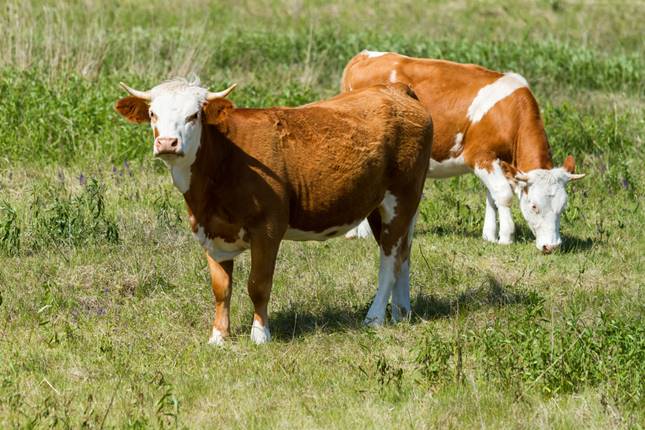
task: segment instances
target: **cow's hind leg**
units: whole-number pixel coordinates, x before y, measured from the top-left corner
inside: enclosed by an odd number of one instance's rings
[[[387,305],[397,282],[400,288],[392,302],[399,308],[393,312],[393,317],[399,319],[404,315],[409,314],[410,307],[409,292],[409,254],[411,242],[408,238],[410,227],[413,223],[416,206],[411,202],[406,203],[398,200],[395,195],[390,193],[384,200],[379,209],[381,221],[380,234],[378,239],[380,250],[380,262],[377,293],[364,321],[366,325],[380,325],[384,323]]]
[[[411,247],[417,215],[415,215],[409,224],[405,245],[406,249],[402,249],[402,255],[406,258],[402,261],[400,271],[392,292],[392,300],[391,305],[392,319],[395,323],[409,317],[411,308],[410,297],[410,261]]]
[[[271,338],[268,321],[268,308],[276,259],[280,241],[267,237],[265,230],[258,233],[252,232],[251,241],[251,268],[248,283],[248,292],[254,306],[254,312],[253,321],[251,329],[251,340],[257,344],[262,344],[268,342]]]
[[[486,205],[484,223],[482,237],[486,240],[492,242],[497,242],[497,207],[491,194],[487,189],[486,200]]]

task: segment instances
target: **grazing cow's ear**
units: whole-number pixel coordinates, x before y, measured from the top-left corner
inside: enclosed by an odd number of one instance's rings
[[[528,176],[523,172],[522,172],[514,166],[504,161],[500,161],[500,165],[505,176],[511,185],[513,189],[517,192],[525,191],[528,184]]]
[[[575,180],[577,180],[582,178],[586,175],[584,174],[575,174],[575,161],[572,155],[568,155],[565,160],[563,164],[564,169],[567,173],[567,175],[570,181]]]
[[[517,174],[521,172],[514,166],[504,161],[500,161],[500,167],[501,167],[504,174],[507,179],[512,182],[515,181]]]
[[[203,108],[204,115],[203,116],[205,123],[217,126],[220,130],[224,132],[226,127],[224,127],[229,113],[233,110],[234,106],[232,102],[224,98],[217,98],[213,100],[205,102]]]
[[[128,96],[117,101],[115,105],[115,110],[130,122],[137,123],[149,122],[150,120],[148,103],[144,100],[140,98],[132,96]]]
[[[565,160],[563,164],[563,168],[569,173],[575,173],[575,161],[572,155],[568,155]]]

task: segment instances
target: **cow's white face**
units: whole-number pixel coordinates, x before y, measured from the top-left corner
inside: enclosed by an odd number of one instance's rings
[[[155,138],[153,146],[153,154],[161,159],[170,167],[177,164],[190,166],[194,161],[200,145],[202,128],[202,107],[207,93],[205,89],[193,86],[186,86],[180,89],[166,90],[162,87],[152,91],[152,98],[149,110],[150,122]]]
[[[153,154],[163,160],[171,169],[173,182],[182,193],[186,193],[190,187],[191,167],[195,160],[200,146],[205,112],[205,107],[228,95],[235,88],[235,84],[222,92],[211,92],[199,86],[199,82],[191,82],[181,79],[177,79],[160,84],[149,91],[139,91],[122,84],[123,88],[132,95],[118,101],[115,107],[120,114],[130,121],[137,123],[150,122],[154,135]],[[214,116],[218,115],[216,108]]]
[[[566,207],[567,199],[566,184],[576,175],[572,175],[563,168],[555,168],[550,170],[536,169],[522,175],[516,182],[516,189],[520,202],[521,211],[536,239],[535,243],[538,249],[547,253],[551,252],[561,244],[560,229],[560,217]]]

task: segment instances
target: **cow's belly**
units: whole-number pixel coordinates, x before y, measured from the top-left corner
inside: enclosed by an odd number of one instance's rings
[[[336,237],[342,236],[361,222],[360,219],[352,223],[344,225],[331,227],[321,231],[310,231],[302,230],[290,227],[287,230],[283,238],[284,240],[301,241],[308,241],[313,240],[318,241],[322,241]]]
[[[241,229],[235,241],[231,242],[227,241],[220,237],[209,238],[206,234],[203,227],[199,226],[195,236],[202,246],[208,253],[211,258],[218,262],[222,262],[234,259],[238,255],[249,248],[250,244],[242,239],[245,236],[244,229]]]
[[[439,162],[431,158],[427,176],[433,178],[444,178],[462,175],[472,171],[465,163],[463,155],[455,158],[448,158]]]

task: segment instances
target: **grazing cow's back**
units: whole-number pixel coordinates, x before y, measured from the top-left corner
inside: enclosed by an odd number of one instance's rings
[[[547,252],[560,245],[559,218],[566,201],[565,183],[572,179],[577,179],[580,175],[572,175],[574,163],[571,157],[566,160],[564,168],[554,169],[548,144],[538,106],[523,77],[514,73],[498,73],[473,64],[461,64],[440,60],[412,58],[397,54],[364,51],[352,59],[344,69],[341,89],[348,92],[376,84],[388,82],[400,82],[411,86],[424,106],[432,112],[434,125],[434,140],[428,176],[440,178],[474,172],[488,188],[487,209],[483,235],[485,239],[502,243],[511,243],[514,229],[510,208],[514,188],[519,196],[522,211],[536,237],[537,247]],[[500,216],[500,233],[497,239],[496,211]]]
[[[409,255],[416,213],[431,152],[432,124],[424,107],[408,94],[406,85],[377,86],[297,108],[237,109],[224,97],[231,89],[212,95],[194,84],[170,82],[159,86],[146,93],[127,88],[132,95],[117,102],[117,110],[132,122],[151,122],[155,138],[154,153],[168,163],[175,184],[183,194],[189,210],[192,229],[207,253],[217,309],[210,342],[220,344],[229,332],[229,311],[233,257],[247,249],[251,249],[251,270],[247,288],[255,307],[252,338],[257,344],[269,341],[268,304],[276,258],[281,240],[323,240],[343,234],[368,216],[381,250],[378,291],[365,322],[379,324],[383,322],[387,303],[392,295],[392,316],[396,321],[409,313]]]

